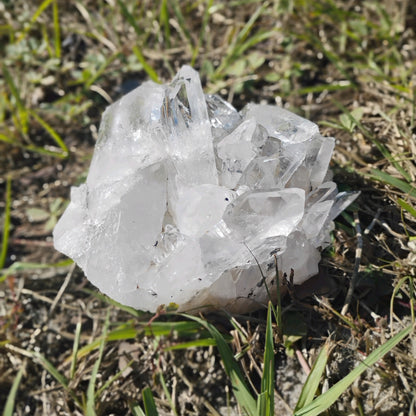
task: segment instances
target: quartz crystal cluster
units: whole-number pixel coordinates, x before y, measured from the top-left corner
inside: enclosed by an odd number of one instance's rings
[[[243,312],[261,307],[276,291],[276,262],[281,275],[292,274],[294,283],[299,284],[317,273],[321,249],[329,244],[333,219],[356,198],[356,194],[339,193],[327,170],[334,147],[334,139],[320,135],[317,125],[278,106],[249,104],[240,112],[217,95],[204,95],[198,73],[185,65],[169,85],[146,82],[107,108],[103,116],[98,139],[86,183],[71,190],[71,202],[54,230],[55,248],[75,260],[93,284],[118,302],[140,309],[155,312],[159,305],[174,303],[182,310],[197,310],[207,306]]]

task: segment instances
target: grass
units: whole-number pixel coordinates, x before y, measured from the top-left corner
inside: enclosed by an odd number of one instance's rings
[[[12,199],[11,194],[11,179],[9,176],[6,180],[6,197],[4,215],[4,220],[2,237],[2,243],[0,255],[0,269],[2,269],[6,263],[6,259],[10,229],[10,216]]]
[[[23,366],[22,366],[14,379],[14,380],[7,398],[3,411],[3,416],[12,416],[13,414],[14,406],[18,389],[22,378],[25,367]]]
[[[231,414],[235,411],[250,415],[291,414],[414,414],[415,369],[414,352],[415,290],[414,265],[416,228],[415,177],[416,56],[415,9],[412,2],[370,0],[359,5],[333,0],[319,2],[240,0],[157,1],[105,0],[69,1],[45,0],[35,3],[19,1],[0,3],[0,48],[3,56],[0,80],[0,225],[2,232],[0,259],[1,306],[0,311],[0,403],[4,403],[3,414],[62,414]],[[278,103],[319,123],[323,133],[338,138],[333,165],[336,180],[342,189],[363,191],[355,206],[363,228],[363,253],[348,314],[341,313],[358,246],[351,211],[337,221],[331,248],[323,257],[323,268],[332,283],[317,283],[309,290],[299,288],[280,299],[278,306],[243,317],[222,315],[184,316],[169,312],[148,324],[152,317],[107,299],[87,284],[83,276],[53,250],[50,238],[51,227],[65,206],[70,185],[82,180],[88,167],[100,117],[107,104],[146,79],[164,83],[184,63],[191,63],[199,70],[207,92],[219,93],[240,109],[248,101]],[[292,378],[290,394],[282,388]],[[69,272],[70,284],[64,286]]]

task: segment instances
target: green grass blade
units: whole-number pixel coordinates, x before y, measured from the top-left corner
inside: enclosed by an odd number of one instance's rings
[[[131,405],[131,411],[133,416],[146,416],[146,415],[142,409],[137,403]]]
[[[75,374],[77,362],[77,357],[79,346],[80,337],[81,331],[81,322],[78,322],[76,326],[74,341],[73,348],[72,358],[70,370],[70,379],[74,379],[73,378]]]
[[[60,59],[61,57],[61,38],[60,25],[59,18],[58,1],[54,0],[53,5],[53,17],[54,31],[55,53],[56,58]]]
[[[213,4],[213,0],[207,0],[206,2],[204,14],[202,21],[202,24],[198,40],[198,45],[194,48],[192,57],[191,62],[191,66],[193,67],[194,66],[199,53],[200,48],[203,42],[206,38],[206,28],[209,21],[210,15],[210,8],[211,10]]]
[[[132,14],[129,11],[124,1],[120,0],[117,0],[117,3],[119,6],[123,15],[128,22],[133,28],[139,38],[143,34],[142,31],[137,24],[136,20]]]
[[[53,139],[55,142],[61,149],[65,157],[69,155],[69,151],[66,145],[63,140],[60,136],[48,123],[32,110],[31,109],[30,114],[30,115],[36,119],[38,123],[42,126]]]
[[[44,0],[33,15],[31,19],[31,23],[35,23],[43,12],[54,0]]]
[[[411,288],[413,287],[412,277],[408,276],[403,276],[394,287],[390,300],[390,325],[391,331],[393,327],[394,307],[394,302],[397,295],[400,290],[406,281],[409,281],[409,287],[411,291],[411,293],[413,292]],[[414,309],[411,309],[412,323],[414,320]],[[411,300],[412,303],[412,297],[410,300]]]
[[[236,43],[237,45],[243,43],[247,38],[249,35],[254,25],[257,20],[269,6],[269,2],[264,2],[253,14],[244,26],[242,30],[239,33],[236,39]]]
[[[27,26],[17,40],[17,43],[24,39],[31,29],[32,25],[36,22],[45,9],[55,0],[44,0],[35,12],[30,20],[30,24],[28,25]]]
[[[3,274],[0,277],[0,284],[10,275],[17,272],[24,270],[48,269],[55,267],[66,267],[74,263],[71,259],[67,259],[61,262],[53,263],[32,263],[16,262],[6,269],[1,270]]]
[[[98,299],[107,303],[114,306],[119,309],[124,311],[137,318],[147,314],[146,313],[135,309],[134,308],[123,305],[116,301],[101,293],[96,291],[97,290],[84,289],[83,292],[87,293],[97,298]]]
[[[21,98],[15,83],[14,84],[13,78],[5,65],[3,65],[2,69],[4,78],[6,82],[9,87],[11,93],[15,99],[16,100],[16,104],[19,110],[21,111],[25,110],[25,107],[23,102]]]
[[[2,243],[0,255],[0,270],[4,267],[6,260],[9,239],[11,220],[11,202],[12,204],[11,195],[11,178],[12,177],[8,176],[6,182],[5,208],[4,215],[3,233],[2,238]]]
[[[103,333],[100,344],[98,357],[94,364],[88,386],[87,391],[86,416],[96,416],[95,405],[95,386],[98,372],[102,359],[107,337],[107,332],[109,324],[109,311],[107,314],[105,323],[103,329]]]
[[[17,392],[25,369],[25,365],[22,365],[15,378],[9,393],[7,399],[3,412],[2,416],[12,416],[14,408]]]
[[[68,156],[68,154],[63,152],[58,152],[50,150],[45,149],[41,147],[30,145],[26,145],[28,146],[20,146],[27,150],[31,152],[37,153],[62,159],[66,159]]]
[[[231,324],[240,337],[241,340],[243,344],[247,344],[251,341],[249,341],[249,337],[247,335],[242,329],[240,325],[232,315],[229,315],[229,320]]]
[[[317,416],[329,408],[338,398],[341,394],[345,392],[350,385],[364,372],[378,361],[386,354],[392,350],[396,345],[412,332],[412,325],[410,325],[404,329],[374,351],[362,362],[345,377],[333,386],[326,392],[311,402],[310,404],[294,413],[294,416]]]
[[[326,84],[320,84],[308,87],[301,88],[296,92],[299,94],[303,95],[311,93],[320,93],[326,91],[337,91],[345,89],[348,89],[352,87],[350,81],[344,81],[343,83],[339,82],[340,83]],[[338,128],[339,128],[339,125],[334,125]],[[325,122],[319,122],[322,124]]]
[[[192,50],[194,49],[192,36],[191,35],[187,27],[186,26],[185,19],[181,10],[180,4],[178,0],[170,0],[170,4],[172,7],[178,23],[181,30],[183,34],[186,38],[187,39]]]
[[[409,276],[409,285],[410,299],[409,299],[411,315],[411,320],[414,325],[415,322],[415,310],[416,312],[415,305],[415,293],[414,278],[411,276]]]
[[[252,47],[265,40],[266,40],[275,35],[275,31],[268,31],[264,32],[261,32],[254,35],[241,45],[235,48],[235,55],[237,56],[241,56],[248,49]]]
[[[150,326],[145,322],[137,323],[129,322],[121,325],[106,335],[106,341],[109,342],[113,341],[134,339],[140,332],[147,336],[167,336],[171,334],[175,331],[182,336],[194,335],[198,334],[204,336],[200,326],[198,323],[189,321],[181,321],[179,322],[153,322]],[[83,357],[95,349],[99,348],[103,338],[101,337],[78,350],[78,359]]]
[[[322,305],[329,310],[343,322],[353,330],[358,331],[358,327],[356,326],[354,322],[347,317],[343,315],[335,309],[323,298],[319,298],[315,297],[316,300]]]
[[[406,180],[406,181],[410,182],[412,179],[408,172],[406,172],[406,170],[402,168],[398,162],[386,147],[376,139],[374,138],[373,137],[372,141],[375,145],[377,148],[383,155],[396,169]]]
[[[143,68],[145,71],[153,81],[157,83],[161,83],[157,74],[153,68],[149,65],[142,54],[140,50],[137,46],[133,46],[132,50],[140,63],[142,64]]]
[[[277,329],[280,340],[280,342],[283,338],[283,324],[282,313],[281,292],[280,283],[279,272],[278,267],[277,258],[276,255],[274,259],[275,261],[276,282],[276,286],[277,304],[275,308],[272,304],[271,306],[275,316],[275,318],[277,325]]]
[[[163,390],[174,416],[178,416],[178,414],[176,410],[175,405],[172,399],[172,397],[167,387],[165,379],[162,372],[159,372],[159,380],[162,386]]]
[[[258,8],[250,18],[248,22],[246,23],[230,46],[227,54],[223,59],[221,63],[215,71],[214,77],[218,77],[224,70],[229,65],[241,55],[248,47],[253,45],[257,43],[262,40],[261,38],[254,41],[249,39],[246,46],[243,45],[245,41],[249,35],[256,21],[269,6],[268,2],[266,2]],[[253,35],[256,37],[257,35]]]
[[[47,27],[44,23],[42,26],[42,34],[43,40],[48,51],[48,54],[50,58],[54,58],[55,56],[55,54],[50,44],[49,36],[48,32]]]
[[[13,80],[13,78],[5,65],[3,65],[2,70],[4,78],[8,86],[13,97],[15,98],[16,102],[20,124],[23,134],[27,134],[28,130],[28,118],[29,118],[27,109],[22,100],[20,94],[16,85]]]
[[[238,363],[235,359],[232,352],[223,336],[220,333],[215,327],[206,321],[197,317],[183,314],[186,318],[193,320],[209,331],[212,337],[216,340],[217,346],[221,356],[225,370],[233,386],[233,392],[240,406],[246,411],[249,416],[253,416],[257,414],[257,409],[256,402],[252,396],[245,382],[244,377]]]
[[[408,212],[415,218],[416,218],[416,209],[411,205],[402,199],[400,197],[397,202],[402,208]]]
[[[14,272],[16,272],[24,270],[45,269],[54,268],[65,267],[69,266],[73,264],[73,260],[71,259],[67,259],[54,263],[43,263],[21,262],[16,262],[5,271]]]
[[[326,366],[330,351],[330,347],[327,342],[322,348],[308,376],[306,381],[303,386],[302,390],[294,411],[300,410],[312,402],[317,391],[323,374]]]
[[[266,415],[267,407],[267,393],[265,392],[258,394],[257,401],[257,415],[261,416]]]
[[[268,309],[266,330],[263,372],[261,382],[261,392],[258,401],[259,416],[274,416],[274,395],[275,373],[274,348],[274,344],[272,322],[272,305],[269,301]]]
[[[162,0],[160,9],[159,18],[159,23],[164,29],[164,37],[166,44],[167,48],[170,48],[171,43],[170,40],[171,35],[170,30],[169,18],[169,14],[167,6],[167,0]]]
[[[146,387],[142,392],[143,399],[145,410],[146,416],[158,416],[158,413],[154,400],[150,387]]]
[[[371,168],[371,175],[372,179],[376,180],[383,183],[390,185],[398,189],[408,195],[412,197],[416,197],[416,189],[408,183],[400,179],[394,177],[387,173],[374,168]]]
[[[194,348],[200,347],[215,346],[216,342],[214,338],[206,338],[202,339],[199,339],[181,343],[175,344],[168,347],[164,348],[165,351],[169,351],[176,350]]]
[[[45,149],[44,148],[32,145],[26,145],[19,142],[15,139],[12,139],[3,134],[0,133],[0,141],[1,141],[26,150],[28,151],[46,155],[56,157],[63,159],[67,157],[67,155],[61,152],[58,152]]]
[[[138,332],[131,323],[129,326],[109,332],[107,336],[107,342],[121,340],[125,340],[134,339],[137,335]],[[88,354],[92,351],[100,347],[103,338],[102,337],[94,341],[79,349],[77,356],[78,360]]]
[[[3,134],[0,134],[0,140],[6,143],[10,144],[15,145],[15,140],[14,140],[7,136]]]
[[[102,63],[95,73],[93,73],[91,77],[86,81],[84,85],[87,89],[91,87],[95,82],[105,71],[108,66],[115,60],[120,57],[120,54],[121,53],[117,52],[113,54],[107,59]]]
[[[60,373],[56,367],[41,354],[38,352],[31,352],[33,358],[42,365],[45,370],[57,381],[79,406],[82,406],[78,398],[74,393],[69,387],[67,378],[64,375]]]
[[[180,321],[176,322],[153,322],[150,326],[146,323],[142,322],[141,324],[143,325],[142,329],[145,335],[149,336],[152,335],[157,336],[170,335],[175,331],[182,336],[196,334],[202,336],[205,334],[201,330],[200,326],[197,322],[187,321]]]
[[[122,376],[123,372],[132,365],[135,360],[130,360],[132,361],[128,362],[126,366],[124,367],[112,377],[105,383],[104,382],[103,386],[98,389],[95,394],[95,399],[98,399],[105,390],[115,381]]]

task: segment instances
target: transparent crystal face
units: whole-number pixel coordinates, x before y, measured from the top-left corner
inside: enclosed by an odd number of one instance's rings
[[[162,304],[177,303],[182,310],[197,310],[207,306],[238,312],[252,311],[268,301],[268,293],[274,296],[278,282],[275,270],[275,262],[282,273],[293,274],[296,285],[317,273],[321,249],[328,245],[333,219],[356,198],[357,194],[338,193],[335,183],[326,180],[335,139],[321,136],[316,124],[277,106],[249,104],[240,112],[217,95],[204,95],[198,73],[185,65],[170,84],[163,85],[147,82],[108,107],[103,116],[97,143],[86,183],[71,190],[71,202],[54,230],[54,244],[57,249],[75,260],[94,284],[103,292],[121,303],[143,310],[154,311]]]

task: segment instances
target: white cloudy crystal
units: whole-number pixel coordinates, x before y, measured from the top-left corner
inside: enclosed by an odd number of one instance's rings
[[[268,290],[274,296],[277,282],[274,264],[276,256],[280,273],[289,275],[293,269],[294,284],[300,284],[317,273],[321,249],[329,244],[333,219],[355,199],[356,194],[337,193],[336,185],[329,180],[328,167],[334,146],[334,139],[321,136],[316,124],[276,106],[248,104],[240,113],[217,95],[204,95],[198,73],[185,65],[170,84],[162,86],[148,81],[114,103],[104,113],[94,154],[86,183],[71,190],[71,202],[54,230],[54,244],[57,249],[75,260],[93,284],[106,294],[118,301],[141,310],[156,311],[159,305],[175,303],[183,310],[197,310],[207,306],[243,312],[261,307],[268,299]],[[263,281],[257,261],[267,281]]]

